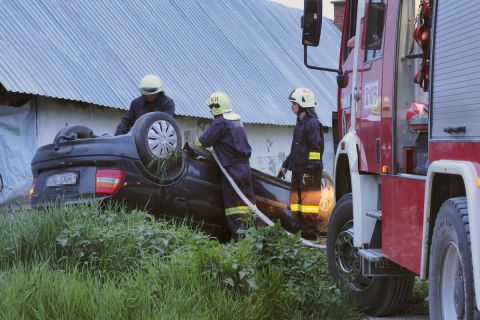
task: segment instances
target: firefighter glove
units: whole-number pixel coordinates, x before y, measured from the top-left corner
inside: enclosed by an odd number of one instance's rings
[[[306,173],[305,173],[302,178],[302,184],[306,186],[309,185],[313,184],[314,182],[314,176],[310,174]]]
[[[282,167],[279,171],[277,175],[277,178],[285,179],[285,177],[287,170],[286,168]]]
[[[194,142],[194,144],[200,147],[203,147],[202,143],[198,140],[200,139],[196,139]]]

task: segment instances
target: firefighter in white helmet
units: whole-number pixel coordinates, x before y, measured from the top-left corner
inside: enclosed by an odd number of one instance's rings
[[[289,99],[293,113],[297,115],[297,122],[294,129],[293,139],[290,153],[283,164],[277,176],[284,178],[288,169],[292,171],[290,198],[290,209],[300,222],[302,237],[312,240],[316,240],[320,231],[319,226],[319,207],[321,191],[321,180],[323,168],[322,157],[324,146],[323,129],[314,108],[316,104],[315,97],[311,90],[304,88],[297,88],[290,94]]]
[[[213,122],[200,138],[195,141],[195,144],[202,147],[209,147],[213,146],[213,148],[218,157],[221,164],[236,183],[245,196],[255,205],[255,201],[249,160],[251,153],[251,148],[249,144],[243,124],[240,120],[240,116],[232,111],[232,105],[229,96],[223,92],[213,92],[208,99],[207,103],[214,118]],[[238,231],[247,227],[246,222],[251,214],[251,210],[241,199],[237,194],[226,178],[222,175],[221,181],[226,218],[232,236],[235,240],[239,239]]]
[[[159,111],[164,112],[174,117],[175,105],[173,100],[164,94],[163,83],[159,77],[153,74],[148,74],[142,78],[139,84],[139,89],[142,95],[131,102],[129,111],[124,115],[116,130],[115,135],[125,134],[129,131],[139,117],[146,113],[150,112]]]

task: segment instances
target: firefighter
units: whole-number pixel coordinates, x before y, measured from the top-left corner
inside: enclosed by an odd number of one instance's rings
[[[284,178],[288,169],[292,171],[290,198],[290,209],[300,222],[302,237],[311,240],[317,240],[320,231],[319,226],[319,207],[321,191],[321,181],[323,168],[322,157],[324,146],[323,129],[314,108],[316,104],[313,92],[305,88],[297,88],[290,94],[289,99],[293,113],[297,115],[297,121],[294,130],[290,154],[283,163],[277,177]]]
[[[175,105],[173,100],[164,94],[163,83],[159,77],[153,74],[148,74],[142,78],[139,84],[139,88],[142,95],[131,102],[129,111],[124,115],[116,129],[115,136],[128,133],[131,128],[139,117],[148,112],[159,111],[166,113],[174,117]]]
[[[213,122],[200,138],[195,141],[195,144],[202,147],[208,147],[212,146],[219,159],[221,164],[236,183],[245,196],[255,205],[255,196],[253,190],[251,171],[249,160],[251,153],[251,148],[248,142],[243,124],[240,120],[240,116],[232,111],[231,101],[228,95],[223,92],[213,92],[208,99],[207,103],[214,118]],[[221,182],[226,218],[230,231],[235,241],[240,238],[238,231],[247,227],[247,221],[252,213],[250,209],[241,199],[236,193],[226,178],[222,175]]]

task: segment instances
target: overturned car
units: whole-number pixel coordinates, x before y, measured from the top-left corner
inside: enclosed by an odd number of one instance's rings
[[[187,219],[208,232],[226,239],[229,237],[224,211],[219,168],[208,151],[189,143],[183,144],[183,138],[179,126],[171,116],[161,112],[151,112],[139,118],[129,134],[114,137],[108,136],[97,136],[88,128],[84,126],[67,127],[59,131],[53,142],[38,149],[32,161],[32,170],[34,181],[31,191],[31,204],[34,209],[62,202],[73,204],[95,201],[106,202],[119,201],[131,208],[147,209],[152,215],[158,217]],[[252,175],[257,207],[272,220],[279,220],[288,231],[295,232],[299,229],[298,223],[287,207],[289,196],[289,183],[260,171],[252,169]],[[333,196],[331,179],[325,174],[324,189],[325,195],[322,199],[321,210],[323,215],[329,215],[333,206]]]

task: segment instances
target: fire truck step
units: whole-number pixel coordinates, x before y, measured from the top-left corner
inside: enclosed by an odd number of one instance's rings
[[[369,217],[371,217],[378,220],[382,220],[382,211],[380,210],[369,210],[371,211],[367,211],[366,215]]]
[[[383,255],[383,250],[381,249],[359,249],[358,252],[360,256],[369,261],[374,262],[378,262],[382,260],[384,256]]]
[[[364,276],[373,276],[377,277],[388,276],[409,276],[413,275],[409,270],[405,269],[397,264],[391,261],[384,257],[382,249],[359,249],[358,253],[362,258],[362,272]]]

